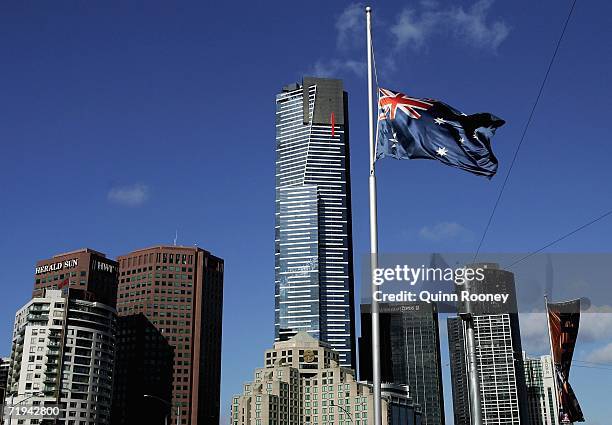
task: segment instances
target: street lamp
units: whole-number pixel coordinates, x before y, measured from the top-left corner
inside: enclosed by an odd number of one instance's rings
[[[333,400],[330,400],[330,406],[335,406],[337,407],[345,413],[348,417],[352,425],[354,423],[353,419],[350,413],[344,407],[340,405],[336,405]]]
[[[16,405],[19,405],[28,400],[34,397],[44,397],[45,394],[42,392],[37,392],[39,393],[34,393],[27,397],[19,401]],[[11,407],[15,406],[14,400],[15,396],[15,394],[11,394]],[[8,425],[11,425],[12,421],[12,411],[9,417]],[[20,394],[16,394],[17,398],[18,396],[19,398]],[[26,394],[21,394],[21,397],[22,396]]]
[[[143,397],[147,398],[151,398],[159,401],[163,403],[169,407],[170,411],[171,411],[173,406],[171,402],[161,398],[160,397],[148,394],[144,394]],[[177,417],[176,421],[176,425],[180,425],[180,408],[178,404],[177,403],[176,417]],[[165,424],[168,425],[168,418],[170,414],[170,413],[165,416]]]

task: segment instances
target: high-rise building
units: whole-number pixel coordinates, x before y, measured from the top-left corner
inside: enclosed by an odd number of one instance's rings
[[[170,406],[165,405],[158,400],[172,400],[174,352],[173,348],[162,334],[141,312],[140,314],[119,317],[117,325],[117,348],[115,366],[112,419],[113,425],[128,425],[140,423],[151,425],[164,425],[166,416],[171,414]]]
[[[143,314],[166,339],[174,349],[173,382],[172,400],[159,401],[172,404],[171,423],[177,423],[177,406],[180,416],[178,424],[201,425],[217,424],[219,420],[223,286],[224,261],[199,247],[158,246],[140,250],[118,257],[120,271],[117,309],[119,316]]]
[[[464,331],[462,319],[458,317],[447,317],[447,323],[450,365],[452,380],[452,391],[453,407],[454,425],[471,425],[469,392],[467,372],[467,361],[465,345]]]
[[[558,410],[558,405],[554,383],[554,370],[551,355],[546,355],[535,358],[530,358],[523,352],[526,382],[528,397],[530,425],[559,425]]]
[[[440,350],[437,306],[433,303],[379,303],[380,355],[381,377],[382,382],[408,385],[411,398],[421,407],[423,425],[441,425],[445,424]],[[372,381],[371,334],[371,304],[361,304],[361,323],[362,335],[359,341],[360,357],[360,380]]]
[[[339,366],[340,355],[333,350],[329,344],[316,340],[307,333],[302,331],[286,341],[276,342],[273,348],[265,352],[264,361],[265,366],[255,370],[253,381],[244,385],[242,394],[233,398],[230,414],[230,425],[280,424],[287,425],[368,425],[372,423],[373,401],[373,391],[370,385],[356,381],[354,370]],[[382,407],[383,423],[391,425],[411,425],[420,424],[420,413],[408,396],[406,386],[386,385],[382,389]]]
[[[285,341],[301,330],[316,338],[329,343],[339,353],[341,366],[356,367],[351,201],[348,108],[348,97],[341,80],[305,77],[302,83],[286,85],[276,98],[275,287],[275,341]]]
[[[107,258],[104,254],[88,248],[56,255],[49,259],[38,261],[35,268],[35,283],[32,297],[39,297],[43,295],[45,289],[71,289],[74,296],[77,296],[77,292],[81,293],[81,298],[105,304],[110,307],[116,307],[118,266],[116,262]]]
[[[29,405],[50,406],[60,406],[59,420],[63,425],[101,425],[110,424],[113,369],[115,350],[116,314],[114,308],[101,303],[80,299],[81,292],[76,288],[77,297],[72,295],[73,288],[66,291],[46,289],[42,297],[35,297],[16,313],[9,370],[6,405],[15,405],[25,402]],[[56,423],[52,420],[40,422],[39,418],[30,417],[18,420],[20,424]]]
[[[10,364],[10,358],[0,358],[0,412],[4,412],[4,402],[6,394],[7,383]],[[0,416],[0,423],[2,423],[2,419]]]
[[[473,294],[501,293],[510,295],[508,303],[474,303],[471,307],[474,327],[477,367],[481,396],[481,409],[484,425],[529,425],[527,398],[521,343],[514,277],[513,273],[500,269],[498,264],[491,263],[472,264],[469,268],[482,268],[484,276],[482,281],[472,281],[468,291]],[[453,405],[455,416],[455,425],[469,425],[470,410],[466,352],[465,347],[466,342],[464,326],[460,318],[448,318],[449,345],[451,364],[451,379],[453,387]],[[466,310],[464,305],[460,305],[459,310],[462,315]]]

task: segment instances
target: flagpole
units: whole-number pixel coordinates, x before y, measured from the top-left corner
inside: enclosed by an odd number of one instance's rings
[[[369,140],[369,198],[370,220],[370,243],[371,293],[372,357],[372,369],[374,404],[374,425],[382,425],[381,384],[380,361],[379,311],[378,301],[373,297],[374,289],[374,275],[375,271],[378,267],[378,247],[377,224],[377,202],[375,168],[375,156],[373,106],[373,85],[372,70],[373,66],[371,30],[371,14],[372,10],[369,6],[365,8],[366,16],[367,46],[368,86]]]

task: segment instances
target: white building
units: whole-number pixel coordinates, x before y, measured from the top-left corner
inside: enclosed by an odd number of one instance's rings
[[[60,410],[58,423],[65,425],[88,425],[109,424],[112,395],[112,381],[115,341],[116,314],[114,309],[103,304],[77,299],[71,296],[63,297],[61,290],[47,290],[45,296],[32,299],[16,313],[8,378],[6,405],[33,406],[58,406]],[[18,423],[26,425],[52,423],[56,422],[39,418],[20,419]]]
[[[528,397],[529,415],[531,425],[559,425],[558,410],[558,402],[555,393],[553,366],[551,355],[545,355],[538,358],[529,358],[523,351],[524,364]]]

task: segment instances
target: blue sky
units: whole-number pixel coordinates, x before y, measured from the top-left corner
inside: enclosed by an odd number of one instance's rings
[[[273,338],[274,95],[284,84],[300,80],[303,74],[342,77],[350,99],[355,254],[357,259],[368,250],[366,93],[363,19],[360,6],[346,2],[259,2],[61,1],[57,2],[3,2],[0,6],[0,163],[1,283],[6,290],[0,305],[0,353],[9,354],[13,312],[26,301],[32,288],[34,261],[61,252],[87,246],[115,256],[152,244],[171,243],[177,229],[179,244],[203,246],[226,260],[222,401],[225,414],[229,399],[251,375]],[[374,36],[380,85],[419,97],[439,98],[467,113],[489,111],[507,120],[492,143],[500,162],[499,176],[490,181],[427,161],[386,161],[379,166],[380,248],[385,252],[474,250],[511,159],[569,7],[569,1],[471,1],[374,2]],[[612,6],[602,1],[579,2],[504,196],[483,247],[484,251],[529,251],[612,208],[609,134]],[[605,425],[612,412],[605,393],[612,389],[612,372],[576,367],[571,378],[590,425]],[[555,246],[553,250],[572,252],[609,251],[612,220],[608,219]],[[597,358],[612,362],[612,345]],[[603,331],[601,344],[612,341],[611,331]]]

